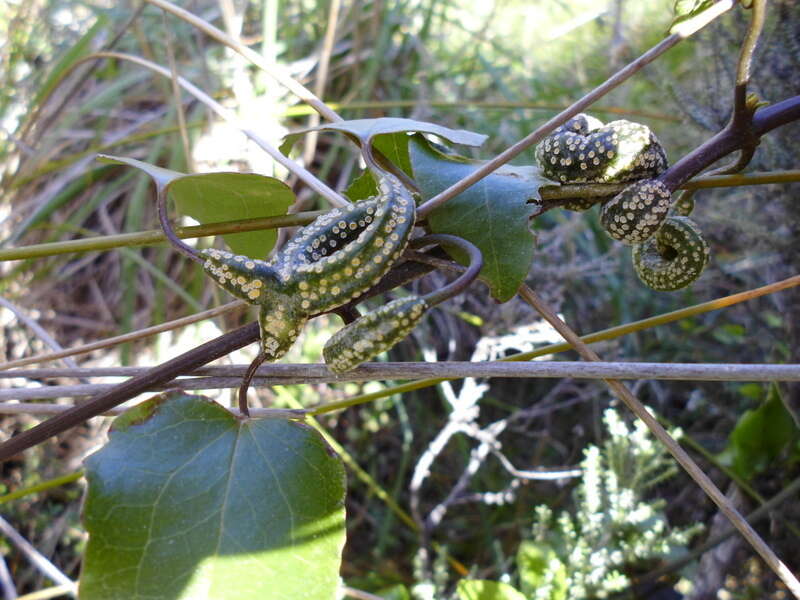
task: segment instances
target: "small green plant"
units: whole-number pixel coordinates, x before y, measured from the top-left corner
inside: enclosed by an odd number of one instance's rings
[[[643,423],[638,421],[629,427],[614,409],[608,409],[603,418],[609,436],[602,446],[588,446],[581,464],[583,475],[574,495],[576,506],[574,513],[564,511],[555,516],[547,506],[537,506],[533,538],[521,543],[517,556],[521,593],[507,585],[493,587],[482,581],[461,581],[458,590],[460,599],[500,600],[520,597],[535,600],[574,600],[605,598],[631,585],[627,572],[656,560],[672,557],[684,552],[690,539],[702,530],[701,524],[686,528],[670,528],[663,511],[664,501],[646,499],[646,494],[653,486],[675,474],[676,469],[663,447],[654,440]],[[487,596],[487,589],[496,590]]]

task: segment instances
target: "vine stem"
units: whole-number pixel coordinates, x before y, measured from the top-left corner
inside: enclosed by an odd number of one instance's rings
[[[674,33],[624,67],[598,86],[547,122],[463,179],[444,190],[420,206],[417,211],[418,218],[423,218],[432,211],[490,174],[528,148],[540,141],[557,127],[582,111],[635,74],[652,61],[684,39],[702,28],[735,6],[735,0],[720,0],[700,14],[678,33]]]
[[[727,127],[683,157],[658,178],[663,183],[670,189],[677,189],[708,166],[734,151],[746,145],[754,135],[757,138],[776,128],[796,120],[800,119],[800,95],[757,110],[753,116],[752,124],[744,129]]]
[[[630,391],[626,386],[616,379],[603,379],[618,398],[640,419],[644,422],[656,438],[663,444],[682,467],[688,473],[725,515],[787,587],[796,598],[800,599],[800,582],[736,509],[730,501],[634,395]],[[521,285],[518,291],[519,295],[539,312],[542,317],[555,328],[564,339],[569,342],[585,361],[600,362],[599,356],[581,340],[579,336],[542,300],[536,292],[526,285]]]

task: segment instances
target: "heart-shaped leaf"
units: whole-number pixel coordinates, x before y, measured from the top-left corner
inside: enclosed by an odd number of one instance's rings
[[[542,176],[538,167],[505,166],[477,183],[428,215],[429,228],[435,233],[447,233],[459,236],[475,244],[483,252],[484,263],[481,278],[488,283],[492,296],[501,303],[513,297],[528,272],[533,255],[535,238],[529,227],[529,219],[536,207],[528,201],[540,201],[539,188],[554,184]],[[429,199],[479,168],[484,163],[439,152],[420,136],[413,136],[409,149],[415,179],[425,200]],[[454,251],[453,257],[466,265],[465,257]]]
[[[188,215],[203,224],[234,220],[284,215],[295,199],[291,189],[282,182],[274,178],[256,174],[224,172],[189,175],[159,167],[130,158],[100,155],[101,160],[135,167],[150,175],[159,190],[165,189],[174,202],[179,213]],[[276,229],[223,235],[223,239],[234,253],[261,259],[265,258],[276,242],[277,236]]]
[[[300,137],[312,131],[337,131],[345,134],[361,145],[368,145],[375,136],[404,132],[418,132],[436,135],[452,143],[473,146],[480,146],[487,139],[486,135],[476,133],[465,130],[455,130],[432,123],[403,118],[384,117],[384,118],[350,120],[326,124],[294,132],[286,136],[284,142],[281,146],[281,151],[286,154]]]
[[[109,443],[85,461],[89,487],[83,514],[89,537],[80,583],[81,600],[132,598],[206,600],[289,598],[334,599],[339,580],[340,557],[345,538],[343,499],[346,481],[342,464],[313,429],[284,420],[241,420],[208,399],[176,393],[151,399],[115,420]]]

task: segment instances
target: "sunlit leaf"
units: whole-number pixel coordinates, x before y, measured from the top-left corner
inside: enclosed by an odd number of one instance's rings
[[[520,592],[510,585],[500,582],[485,580],[462,580],[458,582],[457,591],[459,600],[526,600],[526,597]]]
[[[115,420],[108,444],[85,461],[89,486],[83,515],[89,536],[80,584],[82,600],[129,598],[205,600],[302,598],[333,599],[339,582],[340,556],[344,541],[344,473],[342,464],[313,429],[283,420],[241,420],[208,399],[178,393],[156,397]]]
[[[535,240],[529,226],[529,219],[536,207],[528,201],[540,202],[539,188],[553,183],[541,176],[538,167],[505,166],[472,186],[428,215],[428,222],[433,232],[454,234],[470,241],[482,251],[485,263],[480,277],[488,283],[493,297],[501,303],[513,297],[527,274],[533,257]],[[479,168],[484,163],[440,152],[419,136],[415,136],[409,146],[415,179],[426,201]],[[453,256],[465,265],[464,257],[454,252]]]
[[[234,220],[284,215],[295,199],[291,189],[284,183],[274,178],[256,174],[223,172],[188,175],[129,158],[109,156],[99,156],[106,162],[129,165],[146,172],[154,181],[159,189],[166,188],[170,198],[175,202],[178,212],[190,216],[202,224],[214,223]],[[223,239],[233,252],[256,258],[265,258],[276,242],[277,230],[265,230],[222,235]]]
[[[551,585],[549,600],[567,600],[567,573],[565,565],[558,559],[554,550],[545,543],[528,540],[521,542],[517,554],[517,561],[522,591],[531,595],[538,589],[546,584]],[[547,582],[546,577],[548,572],[555,570],[555,575],[552,581]]]

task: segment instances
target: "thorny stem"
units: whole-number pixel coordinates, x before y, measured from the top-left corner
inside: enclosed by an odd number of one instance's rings
[[[736,509],[730,501],[692,459],[623,383],[614,379],[603,379],[614,393],[636,416],[644,422],[653,434],[668,450],[682,467],[712,500],[795,596],[800,600],[800,582]],[[569,342],[583,359],[589,361],[600,361],[599,356],[581,340],[579,336],[528,286],[524,285],[519,288],[519,295],[535,308],[545,320],[553,326],[565,340]]]
[[[747,95],[747,89],[751,76],[751,68],[753,56],[764,25],[766,9],[766,0],[753,0],[751,8],[752,14],[749,27],[741,48],[738,62],[734,94],[734,105],[730,125],[733,129],[746,127],[750,124],[753,112],[752,108],[748,106]]]
[[[748,101],[747,89],[750,79],[750,69],[754,52],[764,24],[765,8],[765,0],[754,0],[752,6],[752,16],[749,27],[741,48],[737,68],[736,80],[734,90],[733,107],[730,119],[723,131],[735,133],[742,137],[738,158],[731,164],[722,166],[705,174],[708,175],[720,175],[737,173],[741,171],[750,163],[759,143],[759,137],[752,133],[753,116],[758,107],[758,103],[754,99],[752,103]],[[685,190],[676,201],[676,205],[684,205],[692,202],[694,192],[690,190]]]

